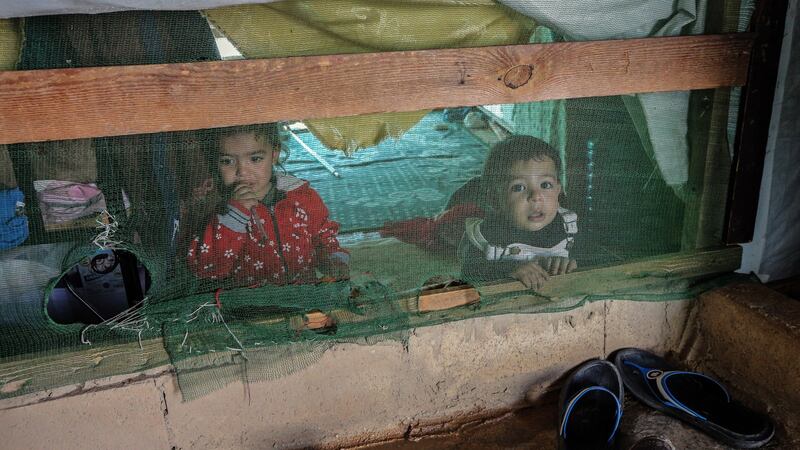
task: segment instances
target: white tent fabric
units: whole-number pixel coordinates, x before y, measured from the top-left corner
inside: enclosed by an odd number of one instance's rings
[[[704,25],[706,0],[678,0],[671,2],[660,0],[602,0],[590,2],[583,0],[498,0],[502,3],[573,40],[587,40],[620,39],[702,33]],[[688,26],[692,31],[687,31]]]
[[[0,18],[7,18],[62,14],[94,14],[128,10],[194,10],[209,9],[218,7],[252,3],[270,3],[278,0],[128,0],[26,0],[24,1],[8,1],[0,2]]]
[[[800,129],[797,125],[800,121],[800,71],[795,69],[800,66],[800,2],[792,0],[787,11],[786,25],[771,120],[754,234],[752,243],[745,245],[740,272],[758,274],[762,281],[775,281],[800,275],[800,233],[797,228],[800,221],[800,195],[796,194],[800,182]]]

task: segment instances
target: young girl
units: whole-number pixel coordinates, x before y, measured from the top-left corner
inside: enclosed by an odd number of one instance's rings
[[[465,233],[458,250],[462,260],[462,272],[468,279],[481,280],[515,278],[531,289],[539,289],[550,275],[566,273],[575,269],[577,265],[570,253],[577,230],[577,215],[560,206],[561,185],[559,180],[560,158],[557,152],[545,142],[530,136],[511,136],[492,147],[480,179],[480,189],[483,196],[485,217],[481,219],[467,219]]]
[[[277,124],[268,124],[236,127],[214,130],[214,136],[211,140],[210,163],[216,184],[224,201],[211,217],[201,236],[195,236],[189,246],[188,261],[190,267],[200,278],[217,279],[231,279],[239,284],[251,285],[263,283],[280,284],[318,282],[318,274],[336,279],[348,278],[348,252],[340,247],[337,238],[338,224],[328,218],[328,210],[315,190],[310,187],[308,182],[273,170],[274,165],[279,163],[281,144]]]

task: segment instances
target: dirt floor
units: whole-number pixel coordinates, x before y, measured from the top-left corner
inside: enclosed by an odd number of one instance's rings
[[[546,397],[539,405],[521,409],[496,418],[463,424],[456,432],[438,435],[416,436],[411,429],[405,439],[378,444],[356,447],[360,450],[444,450],[455,449],[464,450],[509,449],[557,449],[557,425],[558,415],[557,396],[553,394]],[[624,413],[618,441],[620,450],[723,450],[731,449],[695,429],[661,413],[652,410],[627,396],[624,406]],[[771,442],[763,448],[772,449],[788,449],[792,447],[781,444],[784,440],[779,431]]]
[[[768,283],[767,286],[783,294],[796,300],[800,300],[800,276],[774,282]]]
[[[456,432],[440,435],[417,436],[411,428],[403,440],[358,447],[358,449],[381,450],[403,450],[407,449],[422,450],[445,449],[505,449],[556,448],[557,399],[553,394],[539,405],[518,410],[493,419],[484,420],[463,424]]]

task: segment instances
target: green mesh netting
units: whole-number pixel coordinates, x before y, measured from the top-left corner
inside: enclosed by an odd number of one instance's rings
[[[722,217],[730,164],[726,134],[729,105],[727,88],[714,91],[675,93],[659,98],[611,97],[441,110],[401,115],[256,125],[238,130],[206,130],[0,146],[0,187],[11,208],[8,224],[17,224],[0,253],[0,397],[172,364],[185,398],[194,398],[231,382],[272,379],[312,365],[334,343],[374,344],[383,340],[404,340],[408,329],[494,314],[556,312],[606,298],[659,301],[690,297],[716,283],[703,273],[682,273],[681,262],[692,258],[687,251],[721,244]],[[361,2],[359,7],[405,22],[382,42],[372,42],[375,30],[350,40],[343,11],[313,2],[281,2],[251,18],[236,8],[207,12],[132,12],[97,15],[30,18],[17,23],[24,37],[17,70],[219,60],[216,40],[226,35],[244,54],[256,57],[559,41],[564,35],[492,2],[427,2],[427,14],[448,16],[446,39],[414,31],[413,14],[398,2]],[[331,38],[310,47],[297,39],[265,37],[256,30],[282,19],[281,26]],[[575,284],[545,281],[544,270],[588,274]],[[618,274],[613,266],[643,260],[641,272]],[[677,262],[662,271],[655,262],[668,253]],[[73,369],[63,370],[44,362],[70,359]],[[708,96],[716,114],[710,120]]]

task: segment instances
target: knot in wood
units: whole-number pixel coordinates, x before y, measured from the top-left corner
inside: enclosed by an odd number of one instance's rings
[[[529,65],[516,65],[508,70],[503,77],[503,81],[506,86],[512,89],[515,89],[524,85],[532,78],[533,66]]]

